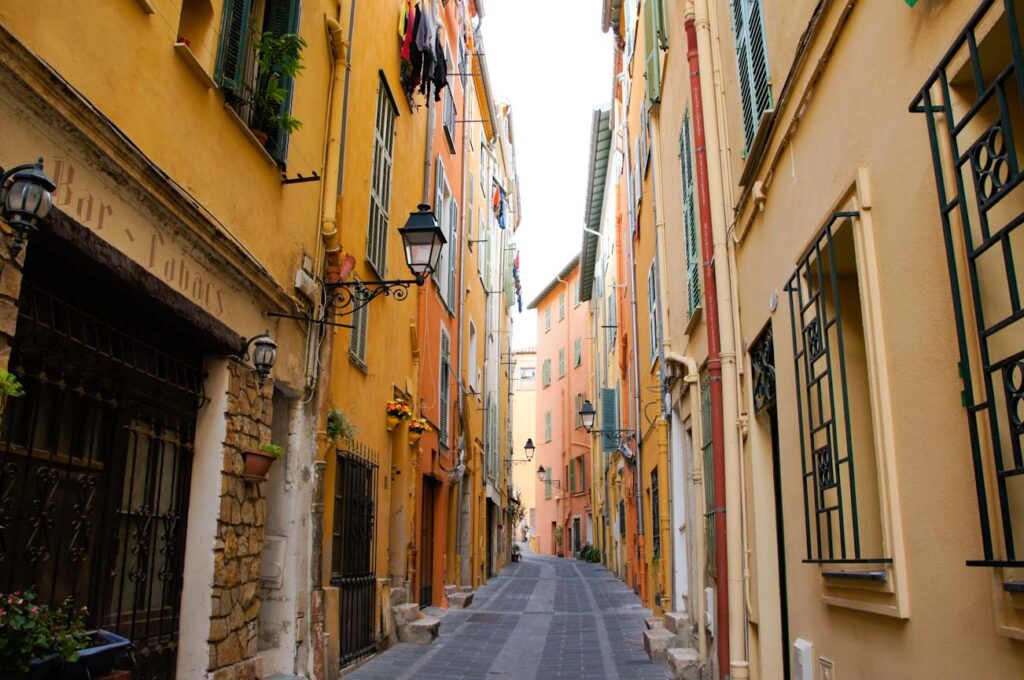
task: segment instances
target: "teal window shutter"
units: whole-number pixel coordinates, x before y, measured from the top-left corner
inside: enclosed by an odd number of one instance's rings
[[[578,338],[574,340],[574,359],[573,363],[574,367],[580,366],[582,362],[582,339]]]
[[[224,0],[220,43],[218,48],[215,72],[215,80],[221,88],[234,95],[239,95],[243,79],[250,21],[251,0]]]
[[[660,102],[661,94],[661,71],[659,47],[659,38],[663,32],[661,2],[657,0],[647,0],[644,4],[644,47],[645,61],[646,95],[649,102],[654,103]]]
[[[763,29],[763,16],[761,0],[732,0],[732,12],[733,28],[736,40],[736,50],[745,140],[744,155],[748,154],[763,114],[772,107],[771,90],[771,82],[768,71],[768,61]]]
[[[546,387],[550,384],[551,380],[551,364],[550,359],[545,359],[542,366],[542,385]]]
[[[576,471],[577,467],[574,459],[569,466],[569,486],[571,492],[577,492],[577,478]]]
[[[459,207],[453,196],[449,204],[449,232],[448,239],[450,256],[449,261],[449,265],[448,304],[450,309],[455,309],[456,291],[456,269],[458,249],[459,225]]]
[[[585,456],[581,456],[577,458],[579,469],[578,475],[579,485],[579,489],[582,491],[586,490],[586,479]]]
[[[545,412],[545,421],[544,425],[545,439],[546,442],[550,442],[552,439],[552,419],[551,410]]]
[[[565,348],[560,348],[558,355],[558,373],[559,377],[564,377],[566,369],[565,362]]]
[[[606,432],[618,429],[618,398],[617,389],[611,388],[602,388],[601,393],[601,407],[602,429]],[[616,450],[618,443],[617,438],[609,434],[602,435],[603,443],[602,450],[608,452]]]
[[[687,108],[684,115],[680,138],[680,155],[683,187],[684,229],[684,244],[687,282],[688,288],[688,316],[692,316],[701,303],[701,273],[698,249],[696,207],[694,193],[693,150],[689,109]]]

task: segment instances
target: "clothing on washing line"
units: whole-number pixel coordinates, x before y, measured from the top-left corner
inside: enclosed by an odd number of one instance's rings
[[[411,57],[411,49],[418,10],[418,6],[413,12],[412,0],[404,0],[405,9],[401,26],[400,35],[402,39],[401,56],[403,60],[409,61]]]

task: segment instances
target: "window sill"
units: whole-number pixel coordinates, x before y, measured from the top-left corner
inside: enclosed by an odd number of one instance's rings
[[[173,46],[178,56],[182,58],[196,77],[206,89],[214,89],[217,87],[216,83],[196,57],[188,45],[182,42],[175,42]]]
[[[880,571],[823,571],[821,574],[823,578],[827,579],[883,582],[887,580],[887,573],[884,570]]]
[[[276,170],[279,167],[277,162],[255,136],[238,114],[226,101],[223,107],[229,117],[239,128],[243,132],[245,136],[258,151],[263,159]]]
[[[822,600],[826,605],[868,612],[899,619],[907,619],[908,615],[905,599],[897,591],[893,564],[872,564],[871,568],[859,569],[837,569],[835,565],[822,565],[820,573],[822,580]]]
[[[156,10],[155,9],[151,1],[152,0],[136,0],[137,4],[148,14],[154,14]]]
[[[688,319],[684,331],[686,335],[692,335],[702,315],[702,306],[695,307]]]
[[[348,356],[350,362],[360,370],[363,374],[369,375],[368,371],[368,367],[366,363],[355,355],[349,352]]]

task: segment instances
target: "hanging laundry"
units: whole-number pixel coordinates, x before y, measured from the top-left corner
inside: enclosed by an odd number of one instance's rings
[[[411,59],[411,48],[414,36],[414,31],[416,18],[416,14],[413,10],[412,4],[412,0],[404,0],[405,9],[400,34],[402,42],[401,53],[401,59],[408,61]]]
[[[498,188],[499,192],[499,202],[497,216],[498,226],[503,229],[506,228],[507,198],[506,194],[503,188],[499,184]]]
[[[417,36],[423,23],[423,14],[418,4],[415,9],[412,29],[409,38],[409,62],[402,62],[402,81],[406,92],[411,94],[420,83],[421,73],[422,73],[424,52],[417,47]]]
[[[422,71],[418,74],[421,93],[429,97],[429,90],[436,64],[437,53],[436,48],[438,37],[437,27],[429,12],[423,12],[419,27],[415,33],[415,48],[422,54]]]
[[[448,84],[448,65],[441,41],[440,32],[436,35],[434,67],[432,77],[435,90],[435,102],[441,102],[442,91]]]

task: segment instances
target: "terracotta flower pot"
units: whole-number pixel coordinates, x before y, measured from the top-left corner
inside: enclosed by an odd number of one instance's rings
[[[250,128],[250,131],[253,135],[260,143],[261,145],[265,147],[269,139],[268,135],[265,131],[258,129],[254,128]]]
[[[401,419],[397,416],[389,415],[387,417],[387,431],[390,432],[398,425]]]
[[[408,436],[408,440],[410,444],[415,444],[421,439],[423,432],[410,430]]]
[[[356,258],[349,253],[345,253],[342,257],[341,264],[339,270],[339,278],[343,281],[348,279],[354,269],[356,262]]]
[[[244,476],[246,480],[257,482],[261,481],[265,481],[270,468],[276,459],[272,454],[256,450],[244,451]]]

